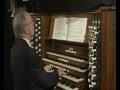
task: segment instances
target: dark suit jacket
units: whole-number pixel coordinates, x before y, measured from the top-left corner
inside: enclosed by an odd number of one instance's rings
[[[10,55],[11,61],[11,68],[14,80],[14,83],[16,90],[50,90],[50,88],[55,86],[58,82],[59,80],[59,76],[57,71],[55,69],[55,71],[51,73],[47,73],[44,69],[41,61],[41,57],[37,55],[33,49],[29,47],[25,40],[21,39],[17,39],[14,45],[11,50],[11,57]]]

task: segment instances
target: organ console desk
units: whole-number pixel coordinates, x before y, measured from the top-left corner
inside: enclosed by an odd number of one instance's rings
[[[69,74],[65,75],[61,75],[59,83],[53,88],[56,90],[115,90],[115,61],[115,37],[116,33],[115,24],[115,8],[111,6],[107,6],[109,7],[102,7],[97,10],[95,10],[90,12],[70,13],[56,13],[51,14],[37,13],[31,13],[34,23],[35,35],[31,43],[33,47],[39,55],[40,56],[42,56],[42,60],[45,65],[50,64],[53,68],[57,68],[61,67]],[[69,18],[73,17],[78,18],[87,18],[87,22],[86,29],[85,38],[83,42],[80,42],[69,40],[54,39],[53,36],[55,19],[60,17],[64,17]]]

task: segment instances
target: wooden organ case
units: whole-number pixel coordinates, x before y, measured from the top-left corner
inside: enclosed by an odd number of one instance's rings
[[[55,88],[53,89],[58,90],[109,90],[109,85],[112,89],[111,90],[115,90],[115,69],[115,41],[115,30],[111,31],[108,31],[116,28],[115,27],[115,9],[112,7],[101,7],[101,8],[95,11],[91,12],[85,12],[74,14],[66,14],[68,13],[60,14],[51,14],[35,13],[31,13],[32,18],[35,23],[35,35],[31,43],[33,47],[39,55],[40,56],[42,56],[43,63],[46,65],[49,64],[55,68],[63,67],[62,68],[69,74],[65,75],[62,75],[59,82]],[[55,20],[56,18],[60,18],[62,17],[69,18],[73,17],[78,18],[87,18],[87,22],[86,31],[84,38],[85,38],[83,42],[77,42],[73,40],[68,40],[54,39],[53,36],[53,32]],[[112,49],[113,53],[107,54],[108,53],[109,53],[108,49],[112,48],[110,47],[114,47]],[[111,38],[113,43],[111,43],[110,39],[107,40],[108,37]],[[110,67],[108,64],[112,65],[113,68],[110,69]],[[112,85],[107,81],[113,81]],[[107,55],[114,55],[109,58],[108,57],[110,56]],[[109,45],[106,43],[108,43],[112,46],[107,46]],[[114,21],[111,24],[110,21]],[[110,72],[114,72],[114,73],[112,73]],[[110,59],[111,61],[108,60]],[[113,79],[111,78],[114,77]]]

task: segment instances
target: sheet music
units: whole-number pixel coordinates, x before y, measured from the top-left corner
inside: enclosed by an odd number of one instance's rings
[[[62,17],[60,18],[55,18],[55,20],[53,32],[53,37],[51,38],[56,39],[64,40],[73,41],[80,42],[84,42],[85,38],[87,23],[87,18],[80,18],[72,17],[68,18]]]
[[[71,41],[84,42],[85,38],[87,23],[87,18],[79,18],[71,17],[70,19],[69,17],[68,23],[68,27],[67,36],[67,40]]]
[[[67,19],[69,18],[56,18],[55,20],[53,32],[53,37],[51,38],[55,39],[66,40],[67,30]]]

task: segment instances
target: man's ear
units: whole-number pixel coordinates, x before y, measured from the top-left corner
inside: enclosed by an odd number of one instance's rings
[[[24,30],[25,34],[28,34],[28,28],[26,26]]]

